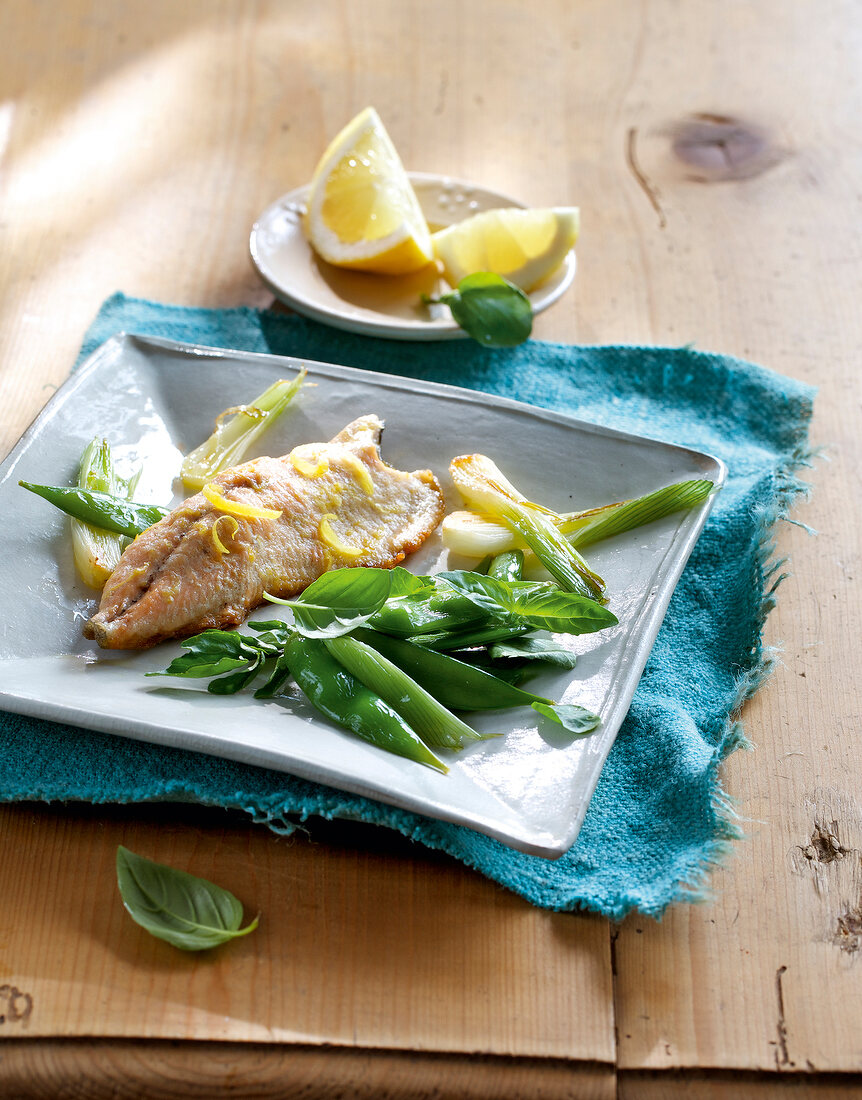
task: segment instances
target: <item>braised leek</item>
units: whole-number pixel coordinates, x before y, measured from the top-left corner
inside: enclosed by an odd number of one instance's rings
[[[128,541],[128,537],[99,528],[76,518],[71,518],[71,537],[75,566],[82,580],[90,587],[100,590],[113,572]],[[140,476],[140,469],[129,479],[121,478],[116,471],[110,446],[106,440],[96,438],[89,443],[82,455],[76,487],[83,490],[107,493],[130,501]]]
[[[215,430],[207,440],[184,458],[181,469],[182,481],[189,490],[200,490],[218,473],[238,463],[257,438],[278,419],[301,387],[307,372],[304,366],[294,379],[276,381],[250,404],[227,409],[216,420]]]

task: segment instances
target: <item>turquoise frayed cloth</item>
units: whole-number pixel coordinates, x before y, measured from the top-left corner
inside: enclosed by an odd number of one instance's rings
[[[618,735],[575,846],[556,862],[524,855],[468,828],[434,820],[268,770],[8,714],[0,715],[0,800],[83,800],[98,803],[173,799],[242,810],[282,832],[316,816],[360,820],[390,827],[431,848],[443,850],[539,906],[559,910],[587,909],[618,919],[633,909],[657,916],[671,903],[701,896],[708,872],[740,830],[717,777],[722,759],[745,740],[735,715],[766,674],[770,659],[761,641],[762,624],[774,601],[778,564],[773,560],[772,529],[804,488],[795,473],[805,461],[813,392],[809,387],[747,362],[684,348],[580,347],[532,341],[514,350],[488,351],[469,341],[421,344],[354,336],[293,316],[244,308],[213,310],[162,305],[117,294],[106,302],[86,336],[81,358],[119,331],[224,347],[320,360],[481,390],[559,410],[583,419],[709,452],[725,461],[730,475],[680,581],[626,719]]]

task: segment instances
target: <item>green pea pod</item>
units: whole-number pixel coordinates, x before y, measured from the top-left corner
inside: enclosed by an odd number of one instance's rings
[[[285,653],[290,670],[297,684],[312,704],[327,717],[373,745],[446,773],[448,769],[427,747],[407,722],[390,706],[353,676],[331,655],[323,640],[294,636],[288,643]]]
[[[371,690],[377,693],[401,715],[428,745],[447,748],[457,751],[469,743],[485,738],[461,720],[410,676],[372,647],[351,636],[342,636],[324,640],[334,658]]]
[[[445,651],[488,645],[526,634],[535,629],[531,624],[521,622],[511,623],[491,620],[491,622],[475,624],[464,629],[417,635],[407,639],[434,650]]]
[[[432,608],[426,598],[409,597],[388,602],[368,620],[375,629],[400,637],[405,637],[418,634],[443,632],[455,627],[460,627],[471,621],[480,622],[488,617],[487,613],[468,600],[459,600],[457,607],[444,611],[438,611]]]
[[[486,572],[492,578],[508,582],[513,582],[522,580],[524,564],[524,555],[522,550],[516,549],[498,554],[492,559]]]
[[[154,505],[139,504],[102,492],[74,487],[55,487],[19,481],[19,485],[33,492],[73,517],[100,529],[128,536],[133,538],[169,514],[167,509]]]
[[[484,710],[530,705],[536,701],[551,702],[546,698],[524,691],[489,672],[447,655],[404,640],[390,637],[374,631],[362,629],[355,632],[354,636],[375,649],[404,671],[446,707],[455,710]]]

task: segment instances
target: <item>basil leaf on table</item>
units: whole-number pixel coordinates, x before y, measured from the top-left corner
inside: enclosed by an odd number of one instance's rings
[[[531,335],[533,318],[532,306],[525,292],[501,276],[491,272],[478,272],[462,278],[455,291],[435,299],[423,295],[426,304],[444,304],[448,306],[456,323],[474,339],[485,347],[511,347],[523,343]]]
[[[254,931],[258,924],[258,917],[244,928],[240,927],[243,915],[242,905],[236,897],[228,891],[204,879],[153,861],[132,852],[121,845],[118,849],[116,862],[118,886],[126,909],[132,918],[148,932],[182,950],[192,951],[209,949]]]

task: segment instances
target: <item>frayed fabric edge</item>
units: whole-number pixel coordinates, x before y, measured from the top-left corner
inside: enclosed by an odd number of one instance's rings
[[[778,482],[776,499],[771,507],[763,509],[758,517],[757,564],[761,580],[759,597],[755,615],[756,633],[751,665],[737,677],[735,695],[726,719],[722,736],[707,769],[715,835],[699,863],[679,885],[666,903],[658,907],[639,905],[637,900],[611,919],[620,920],[634,910],[659,920],[669,906],[680,903],[703,904],[715,899],[708,880],[715,870],[725,865],[733,852],[733,842],[745,839],[744,818],[739,814],[737,801],[724,790],[720,778],[721,765],[737,748],[752,752],[755,747],[746,735],[739,715],[745,703],[754,696],[773,671],[779,650],[776,646],[763,646],[762,633],[767,617],[777,604],[777,590],[789,574],[782,571],[788,559],[775,557],[775,528],[781,522],[794,522],[788,514],[797,500],[810,496],[811,486],[796,476],[796,471],[802,467],[811,467],[816,454],[811,448],[799,446],[791,455],[788,461],[777,473]]]

